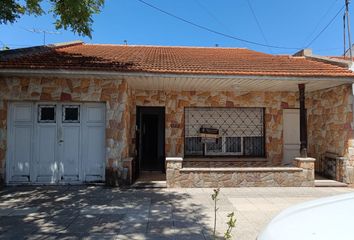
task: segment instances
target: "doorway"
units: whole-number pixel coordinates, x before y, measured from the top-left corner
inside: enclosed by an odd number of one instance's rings
[[[283,164],[287,165],[291,164],[294,158],[300,156],[300,124],[299,109],[283,109]]]
[[[165,107],[137,107],[137,129],[136,133],[137,145],[137,154],[138,154],[136,166],[136,177],[143,171],[151,171],[163,173],[165,170],[165,147],[164,149],[165,141]]]

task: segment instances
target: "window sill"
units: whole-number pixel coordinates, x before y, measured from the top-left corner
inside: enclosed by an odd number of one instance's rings
[[[247,162],[251,161],[260,162],[266,162],[269,160],[265,157],[233,157],[227,156],[223,157],[217,156],[219,157],[210,156],[192,157],[187,157],[189,156],[183,158],[184,161],[188,161],[205,162],[213,161],[228,162]]]

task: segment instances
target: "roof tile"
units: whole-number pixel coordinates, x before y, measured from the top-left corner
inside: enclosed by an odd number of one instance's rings
[[[60,69],[83,70],[94,70],[128,72],[164,73],[179,74],[202,74],[225,75],[292,76],[306,76],[319,77],[323,76],[334,77],[352,77],[354,74],[348,69],[327,63],[320,62],[302,57],[296,57],[281,55],[272,55],[241,48],[218,48],[196,47],[179,47],[145,46],[106,45],[90,44],[77,44],[73,45],[57,47],[46,49],[46,51],[32,51],[27,54],[19,54],[14,57],[5,59],[0,57],[0,69],[12,68],[19,69]]]

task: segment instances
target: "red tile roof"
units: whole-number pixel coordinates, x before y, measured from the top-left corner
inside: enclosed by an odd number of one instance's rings
[[[91,44],[80,44],[82,43],[56,47],[45,47],[33,48],[29,50],[13,50],[10,52],[5,51],[0,54],[0,69],[55,69],[78,70],[92,70],[124,72],[166,73],[177,74],[201,74],[224,75],[246,75],[269,76],[336,77],[353,77],[354,73],[345,68],[327,63],[307,59],[304,57],[297,57],[281,55],[272,55],[241,48],[223,48],[187,47],[143,46],[105,45]]]

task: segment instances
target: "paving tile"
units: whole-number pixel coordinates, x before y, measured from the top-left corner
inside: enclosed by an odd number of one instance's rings
[[[124,218],[123,221],[126,222],[144,222],[149,220],[149,216],[148,212],[133,212],[130,212],[126,213]]]
[[[50,217],[40,218],[33,221],[33,223],[36,227],[36,232],[43,233],[56,233],[65,231],[75,218],[74,216],[52,216]]]
[[[50,234],[40,233],[33,233],[35,234],[30,234],[30,235],[25,237],[24,239],[29,240],[54,240],[59,238],[61,236],[59,235],[54,234],[48,233]]]
[[[10,208],[0,208],[0,217],[11,215],[9,214],[12,213],[14,210]]]
[[[149,221],[148,224],[147,230],[147,234],[151,234],[162,235],[162,234],[168,236],[172,235],[175,233],[175,229],[172,221],[157,221],[159,222],[153,221]]]
[[[148,224],[147,220],[146,222],[124,222],[124,223],[121,228],[119,234],[132,234],[136,233],[143,234],[147,233]]]
[[[8,215],[11,216],[22,216],[37,212],[39,208],[40,207],[28,207],[24,208],[18,209],[13,209],[13,211]]]
[[[71,233],[83,233],[88,234],[95,233],[118,234],[121,227],[123,223],[122,222],[124,215],[115,214],[109,215],[104,214],[102,215],[91,215],[85,214],[87,215],[80,215],[73,221],[71,223],[64,232]]]

